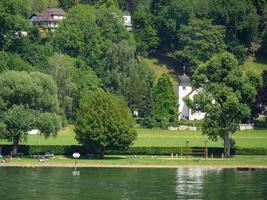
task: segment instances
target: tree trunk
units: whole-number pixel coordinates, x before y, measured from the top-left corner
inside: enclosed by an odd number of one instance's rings
[[[104,147],[101,147],[100,155],[100,159],[104,159],[105,150]]]
[[[13,146],[12,155],[17,155],[18,151],[19,137],[20,136],[14,136],[13,139]]]
[[[225,133],[224,136],[224,153],[225,157],[230,157],[230,151],[231,147],[229,133]]]

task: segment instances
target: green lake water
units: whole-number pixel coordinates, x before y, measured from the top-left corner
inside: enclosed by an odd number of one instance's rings
[[[218,199],[231,200],[239,199],[243,200],[248,199],[267,199],[267,170],[259,169],[253,172],[238,172],[233,169],[144,169],[96,168],[80,168],[80,176],[72,176],[72,168],[8,168],[0,167],[0,200],[86,200],[90,199],[95,200],[107,200],[111,199],[118,200],[160,200],[169,199],[173,200],[178,199],[210,199],[214,200]]]

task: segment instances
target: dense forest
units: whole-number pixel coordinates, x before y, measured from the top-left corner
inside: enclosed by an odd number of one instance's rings
[[[174,86],[167,75],[163,75],[157,81],[152,71],[148,69],[139,62],[140,57],[148,57],[152,55],[163,55],[175,60],[177,76],[186,65],[186,73],[196,79],[202,75],[198,74],[201,65],[220,53],[229,52],[240,66],[247,59],[265,60],[267,53],[267,0],[261,0],[7,0],[0,0],[0,67],[1,73],[9,70],[24,71],[31,73],[37,71],[48,75],[53,78],[57,86],[57,96],[59,103],[57,112],[63,119],[63,124],[72,123],[76,121],[79,103],[82,96],[98,89],[106,90],[124,98],[132,111],[138,111],[141,124],[146,127],[153,127],[157,121],[163,125],[177,119],[177,98],[174,93]],[[40,31],[40,27],[32,25],[29,18],[34,12],[41,12],[50,7],[62,8],[66,13],[66,17],[54,31]],[[266,73],[261,77],[265,77],[263,87],[259,76],[250,73],[245,75],[253,82],[254,89],[259,91],[256,99],[251,106],[253,117],[264,112],[267,104],[266,99]],[[129,33],[123,25],[121,18],[125,12],[132,15],[133,31]],[[27,32],[27,36],[23,36],[22,32]]]

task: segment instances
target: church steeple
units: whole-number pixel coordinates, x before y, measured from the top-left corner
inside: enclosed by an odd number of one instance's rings
[[[186,75],[186,68],[187,67],[183,66],[183,72],[184,72],[182,76],[179,77],[180,81],[180,85],[183,86],[189,86],[191,82],[190,77]]]

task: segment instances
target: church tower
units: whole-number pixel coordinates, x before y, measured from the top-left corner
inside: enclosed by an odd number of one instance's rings
[[[190,120],[199,120],[204,118],[205,114],[206,113],[198,112],[192,113],[191,109],[186,105],[183,99],[184,97],[188,97],[191,99],[193,99],[193,97],[196,93],[197,95],[198,90],[196,90],[191,86],[191,82],[190,77],[186,75],[185,70],[185,66],[184,68],[184,73],[183,75],[179,77],[180,81],[176,88],[176,92],[178,96],[178,109],[179,115],[178,119],[181,120],[181,119]]]

